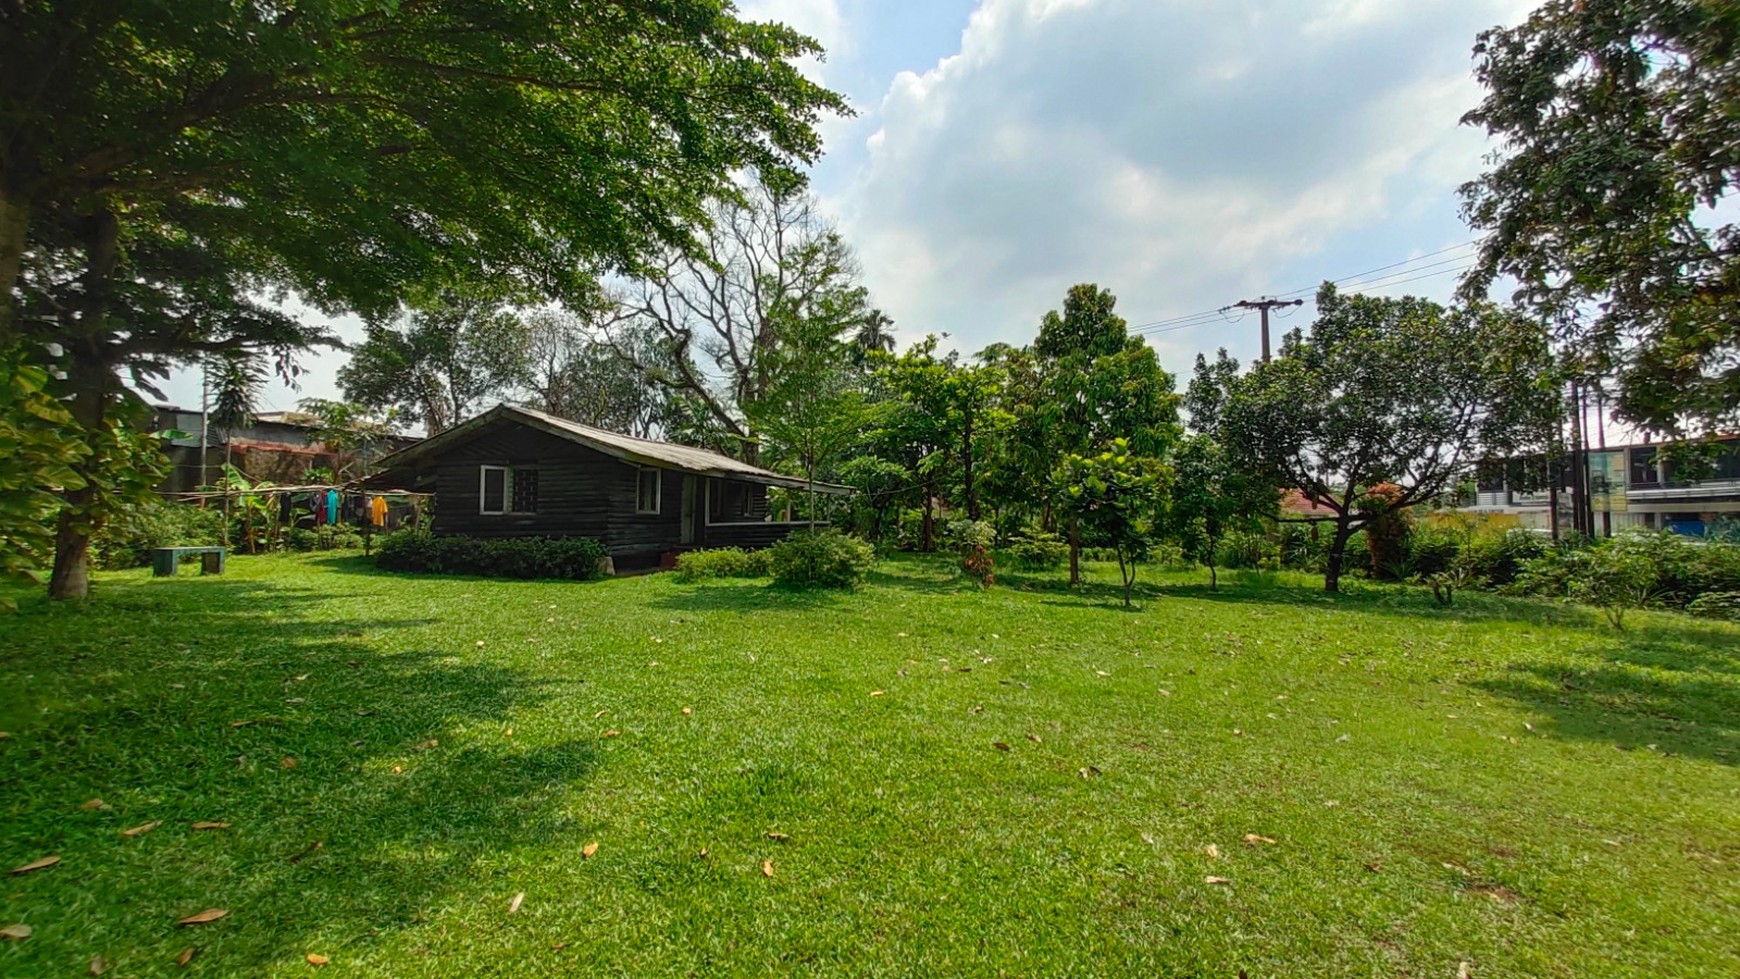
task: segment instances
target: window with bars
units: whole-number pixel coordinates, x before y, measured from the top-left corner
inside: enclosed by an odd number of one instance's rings
[[[494,466],[480,466],[480,513],[485,515],[532,514],[537,512],[538,498],[538,473],[537,469]]]

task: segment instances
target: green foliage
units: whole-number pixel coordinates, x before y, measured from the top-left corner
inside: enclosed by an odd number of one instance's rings
[[[1686,611],[1694,616],[1740,623],[1740,590],[1728,592],[1713,592],[1698,597],[1687,605]]]
[[[1012,540],[1002,549],[1016,567],[1027,571],[1050,571],[1060,569],[1068,559],[1068,544],[1057,535],[1040,532],[1033,532]]]
[[[1264,534],[1250,531],[1235,531],[1226,535],[1219,543],[1216,556],[1216,563],[1225,568],[1235,570],[1254,570],[1274,568],[1280,565],[1280,550],[1277,544]]]
[[[1518,25],[1482,33],[1476,48],[1476,74],[1488,93],[1466,120],[1485,129],[1502,150],[1493,168],[1463,189],[1466,217],[1482,242],[1478,264],[1464,288],[1481,295],[1501,276],[1519,282],[1518,296],[1540,321],[1557,325],[1559,340],[1599,375],[1618,374],[1618,412],[1647,430],[1678,431],[1687,425],[1721,431],[1740,419],[1740,320],[1731,314],[1740,296],[1740,253],[1732,246],[1740,230],[1723,201],[1734,193],[1736,174],[1733,147],[1740,142],[1740,19],[1733,4],[1687,0],[1550,0]]]
[[[52,521],[61,504],[56,489],[76,489],[85,485],[77,467],[91,452],[76,436],[76,424],[67,409],[49,393],[50,372],[31,361],[22,345],[0,351],[0,542],[0,578],[35,574],[51,564],[54,544]]]
[[[864,541],[830,528],[796,532],[770,549],[771,570],[775,583],[786,587],[804,589],[813,588],[852,589],[863,582],[876,561],[874,550]]]
[[[1203,433],[1189,436],[1180,443],[1174,458],[1176,476],[1167,517],[1170,533],[1185,556],[1210,567],[1212,587],[1218,587],[1217,567],[1224,536],[1230,531],[1254,531],[1261,518],[1274,515],[1280,495],[1276,487],[1264,483],[1237,466],[1213,434]],[[1201,391],[1210,386],[1202,376],[1206,368],[1199,357],[1198,376],[1191,389],[1199,400],[1208,401]],[[1213,413],[1204,403],[1198,410],[1206,414]]]
[[[602,562],[607,553],[600,542],[587,538],[477,538],[462,536],[437,536],[425,530],[402,530],[386,536],[376,547],[376,563],[382,570],[414,573],[471,575],[498,578],[589,580],[602,577]]]
[[[1459,528],[1425,523],[1413,527],[1406,539],[1408,571],[1413,575],[1428,577],[1444,573],[1461,564],[1459,560],[1472,535]]]
[[[678,556],[675,572],[678,579],[687,582],[715,579],[741,578],[745,579],[766,578],[772,576],[772,556],[768,550],[747,551],[737,547],[727,547],[686,552]]]
[[[970,520],[954,520],[948,525],[945,536],[948,543],[959,555],[961,569],[964,574],[984,587],[990,587],[994,582],[995,561],[993,552],[996,540],[995,528],[989,522]]]
[[[1128,442],[1119,438],[1112,443],[1112,450],[1090,457],[1072,454],[1065,458],[1059,480],[1063,488],[1060,500],[1061,508],[1097,539],[1110,543],[1116,553],[1124,584],[1123,603],[1129,607],[1138,564],[1155,534],[1170,475],[1159,462],[1130,454]]]
[[[217,510],[153,499],[121,507],[92,538],[93,561],[98,567],[110,570],[150,565],[152,549],[173,546],[218,546],[223,540],[223,515]]]
[[[1571,597],[1581,602],[1600,607],[1615,629],[1623,631],[1625,614],[1628,610],[1646,607],[1654,601],[1661,583],[1657,566],[1643,550],[1620,546],[1603,546],[1579,553],[1580,566],[1568,584]]]
[[[442,290],[417,300],[396,322],[369,324],[364,341],[353,349],[351,360],[338,371],[337,379],[347,398],[364,408],[425,425],[434,434],[468,419],[486,400],[505,398],[528,373],[531,341],[528,323],[491,291]]]
[[[1518,315],[1481,304],[1451,311],[1423,299],[1345,296],[1326,283],[1317,294],[1318,316],[1307,335],[1295,331],[1272,363],[1259,365],[1233,385],[1223,409],[1220,431],[1236,467],[1269,485],[1295,488],[1338,514],[1326,566],[1326,589],[1336,590],[1345,562],[1347,537],[1383,513],[1398,512],[1438,496],[1464,477],[1471,458],[1512,454],[1544,443],[1556,433],[1559,410],[1551,353],[1539,326]],[[1381,493],[1381,508],[1367,505]]]

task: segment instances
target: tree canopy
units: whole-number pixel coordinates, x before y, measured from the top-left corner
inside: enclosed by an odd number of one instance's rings
[[[1465,119],[1499,139],[1501,153],[1492,169],[1463,188],[1466,218],[1484,237],[1465,290],[1482,297],[1500,275],[1518,280],[1517,301],[1552,325],[1575,363],[1592,376],[1618,375],[1620,415],[1658,432],[1719,431],[1740,422],[1740,319],[1732,315],[1740,295],[1740,228],[1722,204],[1740,173],[1740,5],[1702,0],[1549,0],[1518,26],[1485,31],[1475,48],[1476,72],[1487,96]]]

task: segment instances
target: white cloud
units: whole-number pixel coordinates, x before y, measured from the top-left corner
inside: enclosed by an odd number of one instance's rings
[[[1219,306],[1251,292],[1291,289],[1306,283],[1272,281],[1277,271],[1313,258],[1362,228],[1375,236],[1402,219],[1454,222],[1454,187],[1477,172],[1485,141],[1457,123],[1479,97],[1468,68],[1475,33],[1516,14],[1520,0],[1373,0],[1194,2],[1187,0],[982,0],[958,51],[927,71],[896,76],[874,114],[857,178],[830,202],[864,259],[871,287],[907,337],[950,331],[968,351],[998,339],[1024,343],[1073,282],[1096,281],[1120,294],[1120,309],[1134,322]],[[1445,242],[1396,241],[1395,258],[1439,247]]]

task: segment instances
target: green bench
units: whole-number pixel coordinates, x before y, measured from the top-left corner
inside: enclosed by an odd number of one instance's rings
[[[223,574],[226,548],[219,546],[190,546],[186,547],[160,547],[152,550],[153,577],[175,576],[181,560],[184,556],[197,555],[201,557],[201,574]]]

